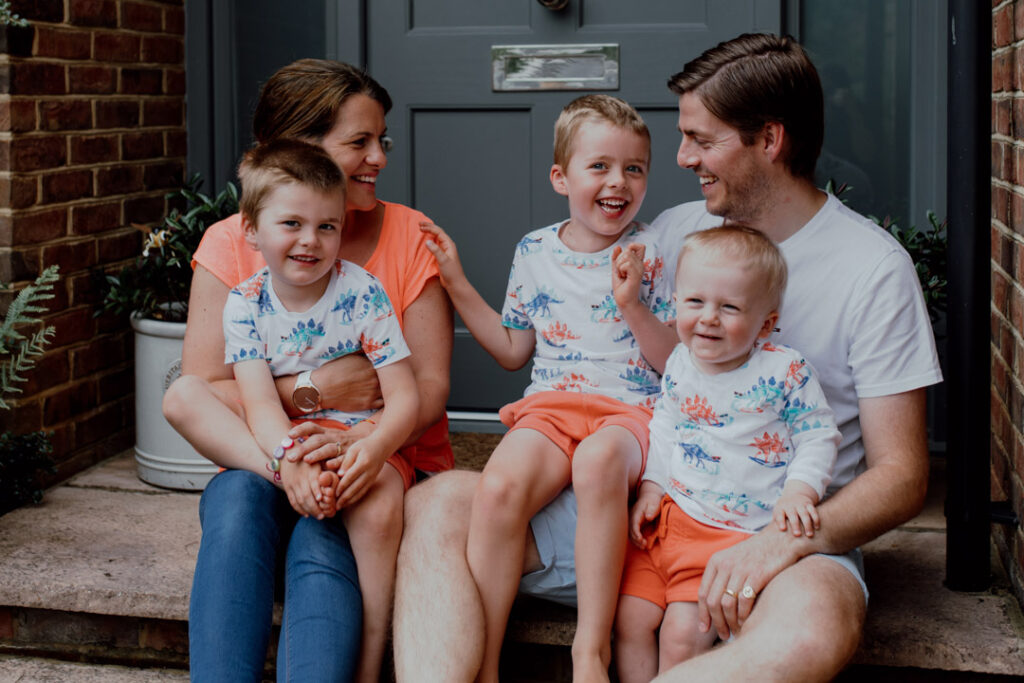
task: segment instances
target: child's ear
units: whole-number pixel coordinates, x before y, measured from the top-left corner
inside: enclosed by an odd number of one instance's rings
[[[241,223],[244,233],[245,240],[251,249],[258,251],[259,247],[256,238],[256,225],[244,214],[241,215]]]
[[[555,191],[564,196],[568,196],[568,189],[563,168],[559,164],[555,164],[551,167],[550,174],[550,180]]]
[[[772,311],[766,318],[758,335],[759,340],[760,339],[768,338],[774,331],[780,314],[776,311]]]

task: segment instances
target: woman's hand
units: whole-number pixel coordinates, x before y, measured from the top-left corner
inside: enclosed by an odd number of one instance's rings
[[[293,462],[301,460],[310,464],[322,463],[325,468],[338,471],[343,455],[353,443],[372,434],[376,425],[367,419],[347,430],[328,428],[312,422],[306,422],[293,426],[287,435],[295,441],[295,445],[286,452],[286,460]]]

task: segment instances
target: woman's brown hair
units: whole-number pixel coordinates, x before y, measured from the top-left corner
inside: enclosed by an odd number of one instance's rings
[[[354,94],[363,94],[378,102],[387,114],[393,104],[389,95],[381,85],[362,70],[342,62],[319,59],[301,59],[281,68],[271,76],[261,89],[253,120],[253,132],[256,143],[265,143],[278,138],[296,138],[320,142],[335,124],[338,112],[347,98]]]

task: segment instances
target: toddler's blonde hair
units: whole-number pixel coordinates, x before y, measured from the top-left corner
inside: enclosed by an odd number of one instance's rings
[[[575,99],[564,107],[556,122],[554,129],[554,163],[565,168],[574,152],[574,143],[577,132],[583,123],[589,121],[603,122],[634,133],[642,137],[647,141],[648,151],[648,161],[650,154],[650,133],[643,119],[633,107],[619,98],[602,94],[589,94]]]
[[[773,310],[779,311],[787,281],[787,266],[785,260],[777,246],[762,232],[744,225],[730,224],[689,234],[684,241],[678,257],[677,266],[677,281],[684,257],[691,252],[707,256],[719,256],[734,262],[745,264],[755,277],[759,277],[765,294]]]

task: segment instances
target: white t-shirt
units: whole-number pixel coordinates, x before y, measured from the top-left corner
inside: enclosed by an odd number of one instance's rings
[[[864,470],[858,399],[891,395],[935,384],[942,380],[931,325],[912,261],[896,240],[879,226],[848,208],[831,194],[822,208],[804,227],[778,245],[788,264],[788,282],[778,326],[781,330],[771,340],[799,349],[818,371],[818,377],[843,437],[830,491],[843,486]],[[721,218],[708,214],[703,202],[690,202],[664,211],[652,224],[665,254],[678,254],[684,237],[691,232],[723,224]],[[676,261],[666,258],[666,278],[674,282]]]
[[[268,362],[273,376],[292,375],[317,368],[331,360],[355,352],[363,352],[375,368],[393,363],[410,355],[391,303],[379,280],[364,269],[348,261],[337,260],[325,293],[310,309],[300,312],[287,311],[273,290],[271,273],[266,267],[230,291],[223,315],[225,342],[225,363],[230,364],[247,360],[262,359]],[[347,412],[326,409],[301,416],[308,419],[325,418],[351,425],[368,418],[374,411]]]
[[[754,533],[771,521],[772,511],[788,479],[803,481],[823,497],[835,461],[840,435],[813,368],[795,349],[759,340],[744,365],[722,374],[707,375],[695,366],[688,348],[679,343],[667,361],[661,391],[650,426],[650,447],[644,478],[659,484],[690,517],[712,526]]]
[[[671,281],[664,278],[664,260],[648,226],[635,222],[614,244],[599,252],[589,253],[572,251],[557,235],[564,222],[529,232],[517,245],[502,313],[503,325],[518,330],[535,329],[536,337],[531,382],[523,395],[544,391],[573,391],[602,394],[629,404],[652,407],[660,388],[660,376],[644,359],[628,326],[620,315],[612,294],[611,255],[615,247],[636,243],[645,244],[644,276],[639,295],[642,302],[660,319],[666,321],[675,318]]]

